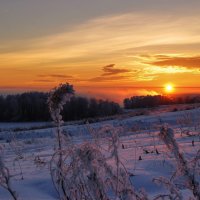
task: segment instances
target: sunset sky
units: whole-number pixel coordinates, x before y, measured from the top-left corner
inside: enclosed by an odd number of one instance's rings
[[[46,91],[62,82],[69,82],[74,85],[76,91],[80,94],[110,99],[120,101],[125,97],[136,95],[165,93],[163,87],[169,82],[175,87],[173,92],[178,94],[183,93],[200,93],[200,0],[194,0],[80,0],[0,0],[0,93],[8,93],[35,90]]]

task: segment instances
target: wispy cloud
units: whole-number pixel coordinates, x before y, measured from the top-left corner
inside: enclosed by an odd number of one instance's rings
[[[107,65],[103,67],[102,68],[103,73],[99,76],[89,79],[89,81],[98,82],[109,81],[113,81],[127,79],[130,77],[130,74],[132,71],[128,69],[124,68],[117,68],[116,69],[115,64],[111,64]]]
[[[131,72],[131,70],[127,69],[118,68],[114,68],[115,64],[109,64],[111,65],[104,66],[103,69],[104,72],[106,72],[101,75],[103,76],[118,75],[119,74]]]
[[[42,77],[51,78],[59,78],[64,79],[62,78],[69,79],[74,79],[74,77],[70,75],[54,74],[48,74],[50,75],[46,74],[48,75],[38,75],[38,77]]]
[[[38,76],[37,74],[38,79],[35,79],[34,82],[39,83],[37,82],[45,83],[49,83],[47,82],[52,83],[50,82],[57,84],[65,82],[77,83],[78,82],[83,82],[87,81],[87,80],[79,78],[78,78],[75,76],[70,75],[58,74],[46,74],[48,75],[43,74],[39,74]]]
[[[200,70],[200,56],[192,57],[173,57],[165,56],[161,55],[163,56],[157,56],[157,60],[155,61],[150,63],[150,64],[158,66],[165,66],[163,67],[170,66],[175,66],[184,67],[190,69],[196,69]]]
[[[114,81],[126,79],[129,77],[126,76],[98,76],[100,77],[95,77],[88,80],[88,81],[95,82],[101,82]]]
[[[166,75],[172,74],[176,76],[176,79],[180,79],[180,76],[185,75],[191,76],[193,74],[200,74],[200,63],[199,65],[200,60],[200,56],[189,56],[178,54],[142,54],[138,56],[134,59],[140,60],[138,61],[142,65],[142,69],[138,74],[138,80],[145,81],[149,81],[159,79],[161,80],[163,76],[168,76]]]
[[[0,58],[2,64],[9,66],[8,58],[14,60],[15,64],[19,66],[25,66],[33,64],[35,65],[44,64],[57,63],[61,60],[70,63],[70,60],[76,58],[78,63],[81,58],[90,58],[104,56],[104,58],[110,58],[117,53],[121,60],[124,55],[128,53],[130,49],[145,51],[145,47],[149,47],[149,51],[157,45],[182,44],[195,44],[200,42],[200,38],[198,29],[200,21],[200,19],[195,16],[187,17],[183,17],[180,19],[176,19],[172,16],[167,16],[139,13],[133,14],[132,12],[127,14],[115,15],[96,18],[75,26],[69,31],[40,38],[26,41],[21,41],[6,45],[1,50],[5,49],[5,51]]]

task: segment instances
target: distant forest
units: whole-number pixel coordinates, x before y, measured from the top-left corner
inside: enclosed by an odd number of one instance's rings
[[[0,96],[0,122],[7,122],[36,121],[51,121],[47,103],[48,93],[34,92],[29,92],[31,93],[26,93],[14,95]],[[114,115],[122,112],[122,110],[118,104],[111,101],[103,100],[90,99],[83,97],[72,97],[70,101],[66,103],[62,114],[65,121],[74,120],[78,120],[86,118],[100,117]]]
[[[26,93],[14,95],[0,96],[0,122],[11,122],[34,121],[51,121],[47,103],[48,93],[36,92],[30,92]],[[123,110],[118,103],[106,100],[99,100],[92,98],[91,99],[83,97],[77,96],[73,96],[69,102],[67,102],[62,113],[64,121],[68,121],[86,119],[91,119],[99,117],[112,116],[110,115],[122,114]],[[176,104],[181,104],[200,103],[200,96],[191,96],[172,98],[165,96],[158,95],[154,96],[132,96],[134,97],[124,99],[124,108],[127,109],[143,108],[154,107],[161,105]]]
[[[157,107],[155,106],[174,104],[185,104],[200,103],[200,95],[196,96],[175,97],[173,98],[168,96],[156,95],[154,96],[148,95],[146,96],[132,96],[134,97],[124,99],[124,108],[127,109],[142,108]]]

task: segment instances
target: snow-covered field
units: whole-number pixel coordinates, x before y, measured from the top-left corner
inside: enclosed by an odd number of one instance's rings
[[[156,113],[150,116],[140,116],[113,120],[96,123],[88,125],[69,125],[63,127],[63,131],[68,133],[76,145],[86,141],[93,142],[92,136],[89,130],[90,128],[97,132],[100,128],[106,124],[111,124],[116,127],[122,127],[123,130],[120,134],[120,141],[119,152],[120,158],[127,170],[130,176],[132,184],[136,190],[144,189],[148,195],[152,198],[159,194],[166,194],[168,191],[163,187],[152,182],[153,178],[164,177],[170,178],[175,171],[175,165],[174,158],[168,150],[163,142],[158,137],[159,130],[161,125],[166,123],[174,130],[176,139],[179,144],[181,151],[189,161],[200,148],[200,109],[198,108],[192,110],[163,113]],[[48,200],[59,199],[52,182],[49,167],[49,162],[55,149],[56,143],[54,133],[56,128],[44,128],[44,124],[32,123],[5,123],[7,124],[0,123],[0,145],[3,150],[5,165],[10,169],[12,187],[19,195],[20,199],[25,200]],[[11,199],[9,193],[0,186],[0,200],[6,200]],[[182,192],[184,199],[188,199],[191,192],[180,186],[180,191]],[[34,126],[41,126],[41,129],[33,130]],[[107,144],[104,137],[104,143],[100,143],[106,148]],[[27,126],[26,130],[19,129]],[[27,129],[31,126],[30,130]]]

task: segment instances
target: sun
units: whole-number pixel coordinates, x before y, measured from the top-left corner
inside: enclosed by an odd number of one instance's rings
[[[165,87],[165,91],[168,93],[170,93],[174,91],[174,86],[171,84],[166,84]]]

